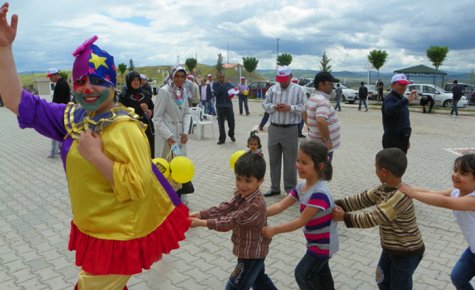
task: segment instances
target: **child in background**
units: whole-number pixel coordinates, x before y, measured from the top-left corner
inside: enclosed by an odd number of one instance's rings
[[[247,141],[247,146],[250,152],[255,153],[262,153],[262,147],[260,139],[257,134],[257,130],[256,132],[255,130],[250,132],[250,136]]]
[[[233,255],[237,256],[237,264],[226,285],[226,290],[235,289],[245,290],[252,288],[256,290],[270,290],[277,289],[270,278],[265,273],[264,261],[267,256],[271,239],[263,236],[261,232],[262,228],[267,225],[266,205],[259,188],[264,179],[266,164],[261,154],[246,152],[235,163],[236,187],[237,189],[232,199],[221,204],[199,212],[195,212],[190,215],[191,221],[191,227],[203,227],[222,232],[232,230]]]
[[[327,157],[327,149],[323,144],[313,141],[304,141],[300,145],[297,155],[296,167],[300,178],[307,180],[298,184],[285,198],[267,209],[267,216],[274,216],[284,211],[296,202],[300,202],[300,216],[287,223],[273,227],[264,227],[263,232],[264,236],[270,238],[277,234],[293,231],[303,227],[304,234],[307,240],[307,251],[295,269],[295,277],[300,289],[306,290],[315,289],[334,289],[334,284],[329,265],[329,260],[339,247],[336,223],[332,220],[332,214],[335,204],[326,183],[332,176],[332,168]]]
[[[412,289],[412,276],[423,256],[424,250],[424,245],[420,231],[416,223],[416,216],[412,200],[397,189],[401,184],[402,177],[407,167],[407,159],[405,153],[397,148],[388,148],[378,152],[375,159],[376,174],[382,183],[379,187],[354,195],[336,201],[337,206],[334,211],[333,218],[338,221],[344,221],[346,226],[350,228],[367,228],[379,226],[380,238],[382,250],[376,273],[376,279],[379,289],[406,290]],[[372,206],[376,207],[370,211],[359,211]]]
[[[457,223],[461,229],[469,246],[463,253],[452,270],[451,277],[452,283],[458,290],[465,289],[474,289],[470,282],[475,274],[475,154],[469,154],[457,158],[454,163],[454,171],[452,175],[452,180],[454,189],[450,189],[443,191],[432,191],[427,189],[413,188],[407,185],[402,185],[399,189],[410,197],[418,200],[427,204],[452,210]]]

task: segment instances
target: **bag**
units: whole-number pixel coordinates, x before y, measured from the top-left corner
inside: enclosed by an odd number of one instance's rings
[[[182,185],[181,189],[177,190],[177,193],[180,195],[185,194],[189,194],[194,193],[194,187],[191,181],[188,182],[183,184]]]

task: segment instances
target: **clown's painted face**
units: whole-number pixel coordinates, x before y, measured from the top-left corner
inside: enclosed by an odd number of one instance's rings
[[[82,78],[78,80],[74,81],[73,87],[74,91],[73,94],[76,100],[86,111],[91,112],[102,113],[110,109],[114,106],[113,100],[114,96],[114,90],[112,84],[98,77],[91,75],[87,75]]]

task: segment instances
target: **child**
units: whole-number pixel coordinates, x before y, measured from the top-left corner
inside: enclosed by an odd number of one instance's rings
[[[247,146],[250,152],[255,153],[262,153],[262,147],[260,139],[257,134],[257,130],[256,132],[255,130],[250,132],[250,136],[247,141]]]
[[[10,26],[6,19],[9,6],[7,2],[0,7],[0,92],[7,108],[16,114],[21,128],[33,128],[41,134],[61,142],[61,156],[66,175],[71,202],[72,216],[69,249],[76,251],[76,265],[81,267],[77,289],[127,289],[126,284],[132,275],[149,268],[165,254],[179,247],[178,242],[184,239],[184,234],[189,227],[188,210],[179,200],[176,194],[156,167],[152,167],[149,147],[144,124],[140,122],[132,109],[114,105],[114,90],[116,83],[116,73],[113,57],[92,43],[98,38],[93,37],[78,48],[73,54],[75,58],[72,74],[74,85],[74,96],[80,106],[73,103],[65,104],[50,103],[22,89],[16,71],[12,50],[12,44],[16,36],[18,17],[13,14]]]
[[[336,201],[337,206],[334,211],[333,218],[339,221],[344,221],[347,227],[367,228],[379,225],[380,239],[382,250],[376,273],[376,279],[379,289],[386,289],[401,290],[412,289],[412,276],[423,256],[424,246],[420,231],[416,223],[415,211],[412,200],[398,190],[403,175],[407,166],[406,154],[398,148],[387,148],[377,153],[375,165],[376,173],[382,184],[374,189],[355,195],[346,197]],[[358,211],[372,206],[376,207],[370,211]]]
[[[265,174],[266,164],[261,155],[247,152],[236,161],[235,168],[237,190],[232,199],[221,204],[199,212],[191,213],[191,227],[206,227],[210,229],[223,232],[232,230],[233,253],[237,258],[237,265],[226,285],[226,289],[241,289],[268,290],[277,289],[271,280],[265,273],[264,261],[267,256],[271,239],[264,237],[261,233],[262,228],[267,225],[266,210],[266,205],[259,189]]]
[[[335,205],[325,181],[331,180],[332,174],[332,168],[327,157],[327,149],[323,144],[313,141],[304,141],[300,145],[297,155],[296,167],[300,178],[307,180],[297,185],[285,198],[267,209],[267,215],[271,216],[281,213],[296,202],[300,202],[300,209],[301,213],[299,217],[287,223],[273,227],[264,227],[263,232],[265,237],[271,238],[277,234],[288,232],[304,227],[303,231],[307,241],[307,251],[295,269],[295,277],[300,289],[334,289],[334,284],[329,265],[329,258],[338,251],[339,244],[336,224],[332,219],[332,211]]]
[[[424,189],[414,189],[407,185],[402,185],[400,190],[407,194],[408,196],[430,205],[451,209],[458,224],[462,231],[469,246],[464,252],[452,270],[451,277],[452,282],[457,289],[474,289],[470,282],[475,274],[475,154],[469,154],[457,158],[454,163],[454,172],[452,176],[453,185],[456,189],[437,192]]]

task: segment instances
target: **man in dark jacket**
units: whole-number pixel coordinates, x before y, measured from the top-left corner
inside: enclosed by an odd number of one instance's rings
[[[60,75],[59,69],[55,68],[49,68],[47,76],[51,82],[55,83],[54,91],[53,93],[52,102],[58,103],[67,104],[71,101],[71,92],[70,87],[64,77]],[[47,158],[55,158],[59,151],[60,147],[60,143],[56,140],[52,140],[51,146],[51,150]]]
[[[368,90],[363,81],[360,84],[358,96],[359,96],[359,105],[358,109],[360,112],[362,104],[364,104],[366,113],[368,111],[367,100],[368,94]]]
[[[218,81],[213,83],[213,91],[215,96],[216,102],[216,107],[218,119],[219,131],[219,138],[218,145],[225,143],[226,136],[225,127],[225,120],[227,120],[228,126],[228,135],[232,141],[232,142],[236,142],[235,135],[235,122],[232,102],[231,98],[235,95],[228,93],[235,88],[232,84],[226,81],[224,73],[220,72],[217,76]],[[234,93],[236,94],[239,92],[238,90]]]
[[[457,80],[454,80],[453,83],[452,92],[453,96],[452,101],[452,109],[450,115],[451,117],[455,112],[455,116],[458,116],[458,109],[457,104],[458,102],[461,98],[463,94],[463,87],[459,85]]]
[[[406,153],[410,146],[410,142],[409,141],[411,133],[411,129],[409,115],[408,104],[415,99],[417,91],[413,90],[406,99],[404,95],[407,85],[411,83],[404,74],[395,74],[391,80],[391,92],[383,99],[382,114],[383,127],[384,131],[382,141],[383,148],[388,148],[395,147],[400,149]]]

